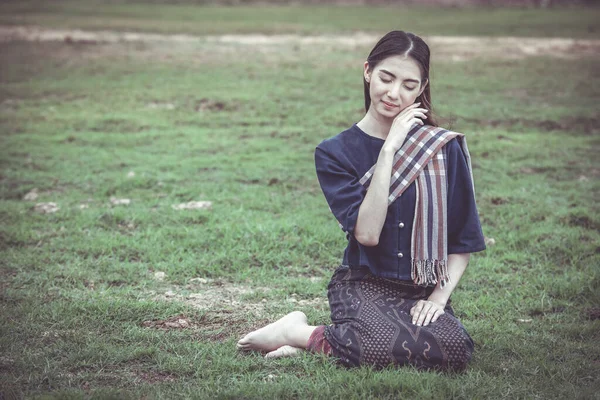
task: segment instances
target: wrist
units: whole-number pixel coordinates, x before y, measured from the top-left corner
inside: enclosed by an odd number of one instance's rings
[[[446,304],[447,304],[448,298],[444,298],[437,296],[435,296],[435,293],[431,293],[433,294],[429,296],[428,301],[432,302],[441,307],[441,308],[445,308]]]
[[[384,144],[380,152],[381,155],[388,156],[389,158],[389,156],[393,157],[395,154],[397,150],[392,147],[392,146]]]

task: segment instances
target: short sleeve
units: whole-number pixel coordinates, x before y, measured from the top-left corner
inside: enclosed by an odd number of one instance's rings
[[[485,250],[486,246],[477,210],[471,174],[467,160],[460,142],[461,138],[457,138],[449,141],[445,148],[447,160],[448,188],[448,254],[471,253]]]
[[[321,148],[317,147],[315,154],[315,159],[316,171],[319,182],[327,202],[332,212],[344,231],[353,235],[358,216],[359,209],[365,195],[366,191],[359,181],[359,177],[352,173],[350,167],[344,167],[342,162]]]

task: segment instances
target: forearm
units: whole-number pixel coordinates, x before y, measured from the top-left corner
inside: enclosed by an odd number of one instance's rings
[[[370,184],[364,199],[360,206],[355,229],[355,238],[362,244],[368,246],[373,246],[377,245],[386,218],[388,206],[389,189],[391,177],[391,171],[393,163],[394,152],[388,149],[384,146],[380,152],[374,173]]]
[[[456,287],[466,268],[469,262],[470,257],[470,253],[465,253],[461,254],[452,254],[448,255],[448,270],[450,281],[442,288],[439,282],[432,293],[429,297],[428,300],[432,301],[444,307],[453,291]]]

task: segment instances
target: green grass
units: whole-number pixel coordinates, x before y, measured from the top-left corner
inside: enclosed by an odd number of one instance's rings
[[[600,34],[600,7],[583,7],[541,9],[519,8],[506,9],[500,8],[447,8],[392,6],[291,6],[285,7],[274,5],[226,7],[185,2],[173,5],[155,4],[151,1],[117,2],[94,0],[81,1],[63,0],[51,1],[26,0],[22,1],[8,1],[0,3],[0,25],[38,25],[56,28],[75,28],[93,30],[113,29],[118,30],[170,33],[208,34],[253,33],[275,34],[280,33],[316,34],[364,31],[378,33],[398,29],[414,32],[421,35],[466,35],[566,37],[598,38]]]
[[[240,45],[180,44],[82,44],[9,42],[0,44],[0,276],[0,392],[7,398],[345,398],[598,398],[600,383],[599,260],[598,149],[599,58],[502,60],[493,58],[455,63],[441,59],[433,67],[433,98],[438,114],[454,120],[453,129],[467,133],[474,166],[478,203],[485,235],[497,241],[486,252],[475,254],[453,298],[457,314],[476,341],[475,358],[465,374],[444,374],[403,369],[342,369],[319,355],[274,361],[235,352],[235,340],[245,332],[296,308],[306,312],[312,324],[329,321],[327,306],[300,303],[325,296],[328,279],[339,262],[345,240],[320,193],[313,166],[313,149],[322,139],[335,135],[362,117],[361,61],[369,49],[362,47],[322,51],[308,46],[243,49]],[[186,329],[159,329],[145,326],[144,321],[169,321],[182,317],[191,323]],[[171,205],[194,200],[213,200],[212,210],[176,211]],[[193,292],[213,296],[216,303],[206,310],[183,299]],[[56,202],[61,210],[52,214],[35,213],[35,202]],[[130,206],[112,206],[110,197],[131,199]],[[22,198],[35,187],[40,197],[34,202]],[[207,284],[189,282],[194,277],[211,278]],[[164,282],[153,279],[156,271],[167,273]]]

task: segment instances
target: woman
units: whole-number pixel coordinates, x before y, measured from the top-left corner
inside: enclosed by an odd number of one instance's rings
[[[321,143],[315,151],[316,169],[320,184],[332,212],[347,235],[348,243],[341,266],[336,270],[328,287],[332,324],[327,326],[311,326],[302,312],[296,311],[265,327],[250,333],[238,342],[238,349],[265,351],[268,357],[290,356],[304,349],[332,355],[348,366],[370,365],[380,367],[392,364],[441,369],[463,369],[471,357],[474,342],[454,315],[449,300],[469,261],[470,253],[485,250],[485,243],[476,209],[469,156],[464,135],[438,128],[432,117],[429,78],[429,47],[418,36],[400,31],[393,31],[385,35],[374,47],[364,65],[364,89],[366,113],[364,118],[347,130]]]

